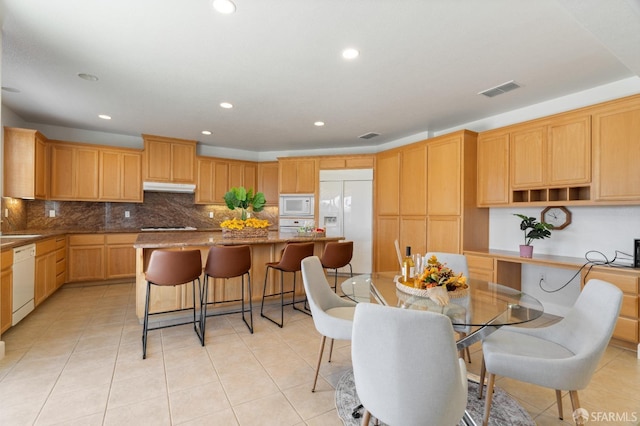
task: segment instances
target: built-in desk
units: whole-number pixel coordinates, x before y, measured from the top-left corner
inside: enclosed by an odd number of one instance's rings
[[[586,259],[570,257],[539,254],[534,254],[533,258],[521,258],[518,252],[501,250],[490,250],[486,251],[465,251],[464,253],[467,259],[470,277],[490,281],[520,289],[521,283],[521,264],[529,264],[546,267],[571,269],[577,271],[586,263]],[[639,295],[640,279],[640,269],[596,265],[592,267],[585,267],[581,272],[581,288],[585,285],[585,281],[595,278],[609,282],[620,288],[623,292],[623,302],[619,318],[613,335],[614,343],[627,348],[638,350],[638,345],[640,341],[640,299]]]

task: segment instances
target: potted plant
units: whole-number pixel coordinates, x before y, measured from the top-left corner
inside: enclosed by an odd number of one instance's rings
[[[513,214],[521,219],[520,228],[524,233],[524,245],[520,245],[520,257],[530,258],[532,257],[533,247],[530,243],[535,239],[540,239],[549,238],[551,235],[551,229],[553,229],[553,225],[543,222],[538,222],[535,217],[531,217],[521,214]]]
[[[239,208],[242,210],[241,215],[241,220],[246,220],[248,216],[247,210],[251,207],[254,212],[258,212],[262,211],[266,202],[263,192],[257,192],[253,195],[253,189],[246,190],[244,187],[232,187],[223,197],[228,208],[232,210]]]

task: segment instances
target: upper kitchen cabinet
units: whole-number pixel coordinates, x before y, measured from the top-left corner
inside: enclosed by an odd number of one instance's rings
[[[364,155],[334,156],[319,157],[318,165],[320,170],[343,169],[364,169],[374,168],[374,156],[366,154]]]
[[[267,205],[278,205],[278,162],[260,162],[258,165],[258,170],[257,191],[261,192],[264,194]]]
[[[316,190],[318,177],[318,171],[316,165],[316,159],[312,158],[279,158],[279,192],[282,194],[298,194],[302,193],[309,194],[314,194]]]
[[[376,215],[396,215],[400,214],[400,171],[401,153],[398,149],[377,153],[375,175]]]
[[[482,207],[505,205],[509,204],[509,133],[502,130],[495,132],[486,132],[479,134],[477,142],[477,206]]]
[[[4,196],[19,198],[47,199],[49,191],[49,164],[47,140],[42,134],[34,130],[4,127]]]
[[[511,182],[512,189],[529,188],[542,188],[584,184],[589,185],[591,181],[591,145],[590,116],[586,113],[582,112],[577,114],[563,114],[551,117],[545,120],[517,126],[510,132]]]
[[[403,148],[400,153],[400,190],[399,195],[400,211],[404,215],[425,215],[427,210],[427,144],[421,142]]]
[[[145,160],[144,161],[144,181],[180,183],[195,183],[196,155],[196,145],[197,141],[177,139],[158,136],[147,135],[143,135]]]
[[[119,149],[101,149],[99,155],[99,201],[130,202],[143,202],[142,181],[142,155],[139,151]]]
[[[467,164],[463,161],[464,135],[457,133],[450,136],[431,141],[427,145],[427,154],[428,162],[426,167],[428,187],[427,192],[428,215],[462,215],[463,198],[462,200],[463,181],[462,168]],[[475,145],[475,133],[472,141]],[[476,188],[469,189],[475,193]]]
[[[640,199],[640,173],[637,168],[640,163],[640,96],[635,96],[604,104],[593,111],[593,143],[595,202],[612,202],[616,204],[637,203]]]
[[[99,148],[90,146],[51,141],[51,179],[50,198],[57,200],[69,200],[92,201],[98,200],[99,190]]]
[[[252,162],[229,160],[211,157],[197,157],[197,180],[195,196],[195,200],[196,204],[224,204],[224,194],[232,187],[236,187],[243,186],[248,189],[256,190],[257,172],[257,165]]]

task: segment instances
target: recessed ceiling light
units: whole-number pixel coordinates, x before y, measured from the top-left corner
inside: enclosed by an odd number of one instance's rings
[[[201,133],[204,135],[211,135],[212,133],[212,132],[207,130],[203,130]]]
[[[321,127],[325,125],[326,124],[322,121],[318,121],[314,122],[314,125],[318,127]]]
[[[347,48],[342,51],[342,54],[343,58],[348,59],[354,59],[358,57],[359,56],[359,52],[357,49],[351,48]]]
[[[230,103],[226,102],[222,102],[221,104],[220,102],[220,105],[222,108],[229,109],[233,108],[233,105]]]
[[[97,116],[100,118],[106,120],[110,120],[113,118],[110,116],[105,114],[101,114]]]
[[[91,74],[85,73],[80,73],[76,74],[81,78],[88,81],[97,81],[99,80],[97,76]]]
[[[2,91],[13,93],[20,93],[20,90],[14,88],[8,87],[4,87],[4,86],[0,89],[2,89]]]
[[[236,11],[236,7],[234,3],[232,1],[228,0],[213,0],[212,4],[214,9],[220,13],[225,14],[230,14],[235,12]]]

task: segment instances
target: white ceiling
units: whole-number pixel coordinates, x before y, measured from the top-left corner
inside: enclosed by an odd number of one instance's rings
[[[225,16],[213,11],[208,0],[3,0],[2,87],[20,91],[2,90],[2,103],[27,122],[137,136],[143,133],[199,140],[202,144],[261,152],[378,145],[424,131],[434,132],[640,74],[640,0],[235,0],[237,13]],[[476,93],[514,79],[522,88],[490,99]],[[362,52],[358,60],[344,61],[340,51],[351,46]],[[78,72],[99,76],[97,83],[78,78]],[[368,141],[357,138],[368,131],[382,134]],[[218,107],[223,100],[235,104],[231,111]],[[113,116],[109,122],[98,118],[98,113]],[[323,128],[312,125],[318,119],[327,123]],[[201,134],[202,129],[214,132],[209,137]]]

